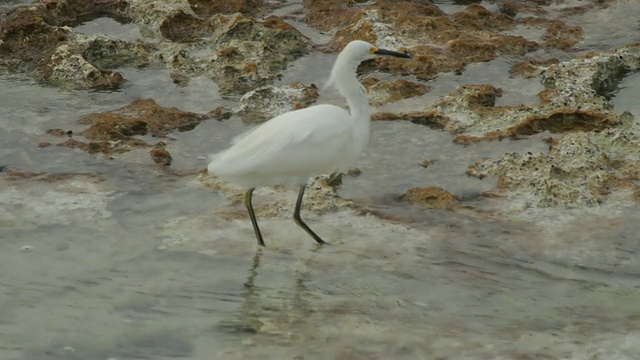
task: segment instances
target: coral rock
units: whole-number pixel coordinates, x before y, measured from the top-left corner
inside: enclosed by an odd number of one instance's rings
[[[452,209],[457,207],[457,202],[454,196],[444,189],[437,187],[417,187],[407,190],[406,192],[401,198],[409,203],[425,205],[432,208],[443,209]]]
[[[274,117],[278,115],[289,111],[306,107],[315,102],[319,95],[317,87],[313,84],[307,86],[301,83],[293,83],[286,86],[276,87],[270,85],[253,90],[245,94],[240,100],[239,105],[234,111],[247,122],[260,122]]]

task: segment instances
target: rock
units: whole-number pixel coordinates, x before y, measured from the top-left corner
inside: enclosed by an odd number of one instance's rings
[[[37,9],[48,23],[54,26],[75,26],[80,22],[89,20],[95,18],[107,16],[122,22],[130,21],[131,20],[126,13],[129,3],[125,1],[113,0],[102,0],[98,1],[88,0],[37,0],[29,7]]]
[[[441,188],[431,186],[433,187],[418,187],[407,190],[400,198],[408,203],[425,205],[431,208],[442,209],[454,209],[459,206],[454,196],[447,191]]]
[[[58,136],[64,136],[66,132],[62,129],[58,128],[53,128],[55,129],[50,129],[46,130],[46,133],[51,135]]]
[[[113,39],[100,35],[94,35],[88,36],[77,34],[75,38],[79,43],[79,54],[88,62],[99,68],[116,68],[126,66],[142,67],[154,63],[160,63],[154,56],[158,50],[156,45],[140,40],[132,41],[128,41]]]
[[[190,28],[195,29],[194,24],[199,23],[203,25],[203,29],[197,30],[206,32],[207,26],[199,21],[205,21],[196,15],[189,4],[186,0],[168,0],[159,2],[151,0],[138,0],[129,2],[128,1],[127,16],[135,22],[139,27],[140,31],[143,36],[159,39],[183,39],[185,35],[189,37],[184,31]],[[188,20],[186,24],[180,24],[179,19]]]
[[[16,7],[0,20],[0,56],[12,70],[26,71],[33,74],[38,79],[66,88],[110,89],[119,87],[123,82],[122,74],[103,68],[121,66],[127,64],[141,65],[151,62],[150,52],[155,49],[152,45],[139,41],[131,44],[98,36],[90,37],[74,33],[72,29],[66,26],[77,23],[79,17],[95,14],[117,18],[124,18],[122,2],[116,1],[108,1],[40,0],[29,6]]]
[[[209,116],[215,119],[220,121],[228,119],[232,116],[233,113],[229,110],[223,107],[218,107],[208,113]]]
[[[254,15],[262,13],[266,11],[264,1],[260,0],[189,0],[190,8],[199,16],[206,17],[210,17],[217,14],[228,14],[241,13],[244,15]]]
[[[169,152],[165,148],[165,144],[162,142],[160,142],[154,146],[156,147],[150,151],[150,155],[155,163],[160,166],[170,166],[172,161],[172,157]]]
[[[180,10],[170,13],[161,23],[159,27],[160,34],[165,38],[175,42],[188,43],[196,42],[207,36],[210,36],[213,31],[212,25],[207,19],[198,17],[194,14]]]
[[[539,18],[529,18],[523,20],[523,24],[531,26],[538,26],[546,28],[546,33],[543,37],[545,47],[558,48],[563,50],[567,50],[584,38],[584,33],[581,27],[577,26],[570,26],[560,20],[550,20]]]
[[[487,159],[471,165],[468,171],[469,175],[481,178],[489,175],[498,176],[498,185],[497,194],[508,198],[521,205],[519,211],[531,207],[573,207],[594,206],[604,203],[612,193],[623,191],[637,191],[637,185],[629,180],[640,176],[640,169],[637,164],[636,159],[640,141],[638,125],[634,123],[631,114],[621,114],[620,126],[597,132],[573,132],[565,135],[556,142],[551,143],[549,153],[529,154],[509,153],[494,159]]]
[[[429,89],[429,87],[423,84],[402,79],[398,79],[387,81],[382,81],[373,77],[368,77],[362,80],[363,86],[367,89],[370,103],[375,106],[421,95],[425,94]]]
[[[105,153],[105,154],[126,152],[131,150],[131,145],[127,143],[120,141],[106,141],[84,142],[74,139],[69,139],[64,142],[56,144],[56,146],[63,147],[73,148],[77,148],[87,152],[91,154],[100,153]],[[137,146],[145,146],[146,144],[141,140],[134,144]]]
[[[56,48],[50,58],[50,61],[43,68],[44,78],[56,85],[63,87],[105,89],[113,89],[117,88],[123,83],[124,79],[121,73],[98,69],[79,54],[81,50],[75,47],[64,44]]]
[[[608,54],[599,54],[560,63],[550,62],[549,66],[540,69],[539,76],[546,89],[539,94],[541,100],[535,104],[511,106],[496,106],[496,101],[502,94],[502,90],[488,84],[459,86],[453,91],[442,96],[422,112],[414,112],[410,114],[385,114],[390,118],[411,118],[413,122],[432,126],[440,126],[455,135],[455,141],[462,144],[535,134],[545,131],[560,133],[575,131],[598,131],[619,125],[619,114],[611,112],[607,99],[615,90],[622,74],[640,68],[640,45],[629,45]]]
[[[138,99],[123,107],[109,112],[85,115],[77,121],[81,124],[91,124],[96,128],[83,131],[83,135],[93,139],[98,139],[121,140],[125,137],[136,135],[144,135],[148,134],[158,137],[165,137],[170,132],[175,130],[182,131],[189,131],[196,127],[201,121],[208,119],[207,115],[190,112],[185,112],[173,107],[168,108],[160,106],[152,99]],[[109,135],[111,132],[108,130],[102,132],[97,129],[102,125],[108,125],[111,124],[113,129],[117,130],[117,134]]]
[[[560,61],[555,58],[544,60],[533,60],[523,61],[516,64],[511,68],[510,73],[513,75],[519,75],[525,78],[531,78],[538,77],[545,68],[559,63]]]
[[[168,53],[163,56],[172,76],[177,79],[185,79],[204,75],[212,78],[218,84],[220,92],[224,94],[241,94],[272,82],[277,79],[287,63],[309,52],[311,46],[308,39],[297,30],[278,17],[270,17],[261,22],[238,14],[232,15],[216,15],[211,20],[214,31],[209,40],[212,53],[193,52],[181,47],[170,48]]]
[[[130,151],[132,147],[146,147],[151,146],[144,141],[134,136],[151,135],[155,137],[165,137],[172,131],[189,131],[196,127],[201,121],[208,119],[208,115],[182,111],[174,107],[169,108],[161,107],[154,101],[150,99],[138,99],[121,108],[107,112],[85,115],[77,121],[81,124],[91,124],[89,128],[81,132],[81,135],[93,141],[88,143],[72,139],[66,141],[57,146],[78,148],[91,153],[109,153]],[[170,164],[170,156],[162,151],[157,151],[151,155],[159,161]]]
[[[111,89],[118,88],[124,80],[121,74],[110,69],[125,66],[142,66],[153,63],[165,63],[175,82],[184,82],[193,77],[208,76],[218,83],[223,94],[239,94],[273,82],[289,62],[307,53],[311,48],[309,40],[293,27],[278,17],[270,17],[261,22],[239,14],[224,15],[219,12],[244,11],[249,14],[256,14],[265,10],[262,1],[206,2],[195,0],[190,3],[185,0],[156,1],[142,0],[127,2],[111,0],[97,2],[76,0],[37,0],[33,6],[16,7],[0,20],[0,66],[30,72],[40,79],[65,88]],[[65,25],[75,25],[92,14],[135,22],[143,35],[159,40],[152,44],[141,40],[133,41],[116,40],[101,36],[87,36],[77,33]],[[188,46],[195,43],[199,46]]]
[[[319,95],[317,87],[313,84],[306,86],[301,83],[293,83],[289,85],[277,87],[269,85],[251,91],[247,93],[240,99],[239,104],[234,110],[245,122],[261,122],[269,119],[289,111],[304,108],[315,102]]]
[[[390,58],[375,59],[378,68],[401,74],[411,74],[423,80],[428,80],[443,72],[461,72],[468,63],[487,61],[503,55],[521,56],[536,50],[542,46],[564,49],[569,49],[584,37],[581,28],[567,25],[560,20],[550,20],[539,17],[512,17],[504,12],[494,13],[478,4],[471,4],[463,10],[447,17],[436,5],[412,1],[384,1],[368,2],[358,6],[349,7],[342,1],[335,0],[322,2],[304,1],[308,11],[306,21],[324,30],[337,30],[329,47],[330,51],[337,51],[350,41],[356,39],[363,39],[383,47],[406,50],[414,57],[410,61]],[[528,40],[521,36],[505,35],[507,31],[513,30],[518,26],[524,26],[546,30],[542,43]],[[528,7],[515,5],[511,8],[531,12],[537,15],[544,15],[544,11],[539,5]]]
[[[37,71],[38,67],[45,65],[54,49],[61,43],[66,42],[71,33],[70,29],[53,26],[47,23],[36,7],[25,7],[16,8],[9,12],[6,17],[0,18],[0,57],[6,60],[10,69]]]
[[[436,160],[432,159],[424,159],[426,160],[422,160],[420,164],[423,168],[427,168],[436,162]]]

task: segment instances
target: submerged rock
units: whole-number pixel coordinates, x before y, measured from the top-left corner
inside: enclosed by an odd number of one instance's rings
[[[115,196],[112,188],[100,175],[81,173],[56,173],[30,172],[12,168],[6,171],[6,175],[0,178],[0,201],[3,205],[0,209],[0,225],[5,228],[28,229],[52,225],[71,225],[78,228],[95,228],[96,223],[105,221],[109,223],[112,215],[107,206],[110,200]],[[78,212],[82,212],[82,217],[78,218]]]

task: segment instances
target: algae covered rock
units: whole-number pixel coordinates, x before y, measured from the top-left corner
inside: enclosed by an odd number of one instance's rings
[[[113,153],[129,151],[137,147],[147,147],[152,146],[136,136],[151,135],[155,137],[163,138],[173,131],[190,131],[201,122],[211,117],[208,115],[182,111],[174,107],[169,108],[160,106],[153,99],[138,99],[125,106],[112,111],[85,115],[79,119],[78,123],[92,125],[79,134],[92,141],[86,143],[76,139],[69,139],[57,146],[79,148],[90,153]],[[151,154],[155,162],[164,165],[170,164],[171,158],[164,148],[164,144],[156,145],[156,149]]]
[[[612,192],[624,190],[637,190],[637,185],[630,180],[639,177],[640,171],[637,160],[640,155],[640,130],[629,113],[623,113],[619,120],[622,126],[601,131],[579,132],[568,133],[552,144],[548,153],[507,153],[495,159],[487,159],[470,165],[468,175],[483,178],[490,175],[498,177],[497,194],[506,196],[525,207],[571,207],[594,206],[604,203]]]

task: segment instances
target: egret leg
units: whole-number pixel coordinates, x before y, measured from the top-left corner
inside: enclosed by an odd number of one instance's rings
[[[251,188],[246,191],[244,195],[244,203],[248,211],[258,243],[259,245],[264,247],[265,245],[262,235],[257,222],[254,210],[252,204],[252,194],[255,188]]]
[[[302,203],[302,201],[306,187],[306,185],[301,185],[296,203],[293,217],[295,222],[299,226],[309,234],[319,244],[325,244],[326,242],[322,239],[313,231],[309,227],[300,217],[300,210]]]

